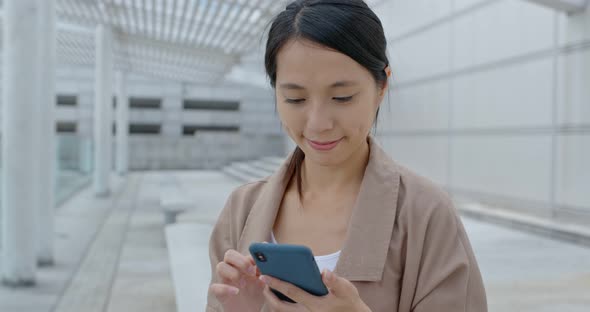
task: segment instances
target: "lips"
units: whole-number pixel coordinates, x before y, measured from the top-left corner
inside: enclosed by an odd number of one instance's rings
[[[329,145],[337,142],[340,140],[328,141],[323,142],[319,141],[309,140],[311,142],[317,145]]]
[[[319,141],[307,140],[309,145],[314,149],[320,151],[328,151],[336,147],[338,144],[342,139],[341,137],[341,139],[333,141]]]

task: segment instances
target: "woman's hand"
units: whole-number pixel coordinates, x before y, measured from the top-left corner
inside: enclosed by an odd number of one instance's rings
[[[370,310],[362,300],[359,295],[358,291],[352,283],[345,279],[337,276],[332,272],[326,270],[322,273],[324,283],[329,290],[329,294],[325,296],[320,297],[312,295],[301,289],[289,283],[267,276],[262,276],[259,278],[269,286],[264,289],[264,295],[267,305],[272,311],[281,312],[295,312],[299,311],[314,312],[370,312]],[[277,290],[298,303],[291,303],[279,300],[273,293],[270,288]]]
[[[258,279],[259,273],[251,256],[245,256],[234,250],[228,250],[224,256],[224,260],[217,265],[216,269],[217,279],[221,283],[215,283],[210,286],[210,290],[222,305],[225,312],[237,312],[248,311],[259,312],[264,304],[264,300],[263,291],[266,285]]]

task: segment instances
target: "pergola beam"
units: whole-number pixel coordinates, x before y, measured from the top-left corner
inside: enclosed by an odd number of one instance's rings
[[[571,14],[584,11],[588,6],[589,0],[527,0],[527,1],[539,4],[553,9]]]

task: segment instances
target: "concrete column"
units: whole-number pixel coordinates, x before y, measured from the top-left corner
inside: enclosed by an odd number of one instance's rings
[[[54,235],[54,214],[56,171],[55,171],[57,160],[55,151],[56,147],[55,120],[55,87],[56,39],[55,0],[37,0],[39,7],[37,31],[37,62],[38,66],[37,87],[36,91],[38,98],[36,102],[37,112],[34,116],[36,120],[36,132],[37,142],[34,147],[37,151],[33,155],[43,155],[44,161],[35,162],[35,172],[37,176],[34,193],[35,195],[37,211],[37,261],[40,266],[52,265],[54,261],[53,249]]]
[[[35,284],[37,254],[35,234],[36,220],[35,197],[31,193],[31,187],[36,183],[33,163],[44,161],[34,147],[36,136],[32,116],[37,113],[36,106],[37,98],[34,85],[31,89],[31,82],[36,82],[37,70],[37,26],[38,0],[4,0],[3,17],[3,67],[2,94],[3,98],[2,131],[2,207],[3,211],[2,226],[2,284],[14,286],[30,286]]]
[[[128,147],[129,109],[127,92],[126,87],[126,73],[118,70],[116,79],[117,87],[117,101],[116,124],[116,166],[117,172],[121,175],[127,174],[128,168]]]
[[[95,81],[94,134],[94,170],[93,183],[95,195],[100,196],[108,196],[110,192],[110,182],[112,139],[112,34],[112,30],[107,26],[103,25],[99,25],[96,30],[96,58]]]

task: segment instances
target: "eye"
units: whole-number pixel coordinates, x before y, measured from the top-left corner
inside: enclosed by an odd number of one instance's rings
[[[288,103],[295,104],[303,103],[302,102],[306,100],[304,99],[286,99],[287,104]]]
[[[350,97],[334,97],[333,99],[338,102],[345,103],[343,102],[348,102],[352,100],[353,96],[348,96]]]

